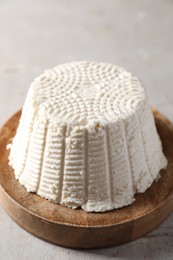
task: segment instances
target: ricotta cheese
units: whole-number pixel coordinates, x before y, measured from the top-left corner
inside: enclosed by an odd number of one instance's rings
[[[10,147],[9,164],[14,169],[14,173],[19,182],[25,186],[28,192],[33,192],[53,202],[72,208],[80,207],[86,211],[102,212],[122,207],[133,203],[135,193],[144,192],[158,177],[159,171],[167,166],[167,161],[162,151],[162,145],[156,129],[154,120],[145,91],[138,78],[121,68],[110,64],[83,61],[64,64],[47,71],[34,80],[30,87],[23,109],[18,129]]]

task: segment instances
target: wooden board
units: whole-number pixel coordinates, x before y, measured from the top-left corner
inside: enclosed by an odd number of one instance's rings
[[[158,182],[154,182],[150,188],[143,194],[136,195],[136,200],[132,205],[116,210],[104,213],[87,213],[80,209],[75,210],[64,207],[50,202],[33,193],[28,193],[24,187],[15,179],[13,171],[8,165],[8,159],[9,151],[6,150],[6,145],[10,142],[16,131],[21,113],[20,111],[7,121],[7,123],[1,128],[0,135],[0,203],[9,215],[22,227],[34,235],[42,239],[61,246],[73,248],[99,248],[121,244],[134,240],[146,234],[158,226],[170,214],[173,209],[173,125],[162,115],[155,110],[154,114],[157,128],[163,144],[163,148],[169,163],[167,169],[161,171],[161,177]]]

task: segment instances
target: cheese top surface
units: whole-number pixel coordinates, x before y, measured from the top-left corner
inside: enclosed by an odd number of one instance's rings
[[[25,103],[17,132],[13,140],[9,157],[9,165],[14,168],[14,173],[19,182],[24,185],[29,192],[33,192],[55,203],[74,208],[80,207],[86,211],[102,212],[122,207],[131,204],[134,200],[135,194],[146,190],[159,175],[159,171],[167,166],[167,161],[162,151],[162,145],[156,129],[154,119],[144,89],[137,78],[125,70],[114,65],[101,63],[84,61],[64,64],[47,71],[33,81],[30,87]]]
[[[30,89],[30,94],[35,106],[40,108],[39,109],[40,118],[43,114],[43,121],[45,117],[53,122],[64,123],[75,125],[85,125],[98,122],[102,122],[104,123],[117,121],[122,118],[126,118],[135,111],[136,107],[142,102],[145,102],[145,95],[144,90],[138,79],[129,72],[125,71],[125,70],[114,65],[94,62],[75,62],[73,63],[61,65],[46,71],[33,82]]]

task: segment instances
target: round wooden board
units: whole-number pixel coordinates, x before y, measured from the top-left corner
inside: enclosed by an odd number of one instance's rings
[[[6,145],[10,142],[16,131],[21,113],[21,110],[8,120],[1,129],[0,134],[0,201],[3,207],[10,216],[22,227],[34,235],[40,238],[50,242],[64,247],[89,249],[90,248],[100,248],[109,246],[113,246],[131,241],[143,236],[158,226],[170,214],[173,209],[173,125],[162,115],[156,111],[153,112],[155,117],[156,125],[163,144],[163,149],[168,161],[168,166],[166,170],[162,170],[161,177],[158,182],[154,182],[150,188],[145,193],[136,195],[136,200],[132,205],[119,209],[104,213],[87,213],[80,209],[70,209],[50,202],[32,193],[28,193],[24,187],[15,179],[12,168],[8,166],[8,159],[9,151],[6,150]]]

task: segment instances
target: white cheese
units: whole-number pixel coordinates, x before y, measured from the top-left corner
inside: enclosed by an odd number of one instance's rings
[[[64,64],[47,71],[33,81],[30,87],[22,113],[20,123],[13,141],[9,158],[9,164],[13,167],[16,178],[24,185],[29,192],[33,192],[53,202],[73,208],[80,207],[87,211],[103,212],[131,204],[134,200],[134,194],[144,192],[158,176],[161,169],[166,167],[167,161],[162,151],[161,142],[157,133],[152,113],[144,89],[138,79],[130,73],[114,65],[101,63],[84,61]]]

